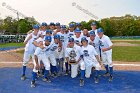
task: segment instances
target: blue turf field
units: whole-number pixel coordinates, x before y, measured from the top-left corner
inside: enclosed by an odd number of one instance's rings
[[[26,81],[21,81],[20,79],[21,73],[21,69],[19,68],[0,68],[0,93],[140,93],[140,72],[134,71],[115,71],[114,74],[114,78],[113,82],[109,83],[107,77],[100,77],[100,81],[99,84],[94,84],[94,80],[93,78],[87,79],[85,79],[85,86],[81,87],[79,85],[79,77],[75,78],[76,79],[71,79],[70,76],[64,76],[52,79],[52,83],[43,82],[41,78],[38,79],[36,88],[32,88],[30,87],[31,75],[31,71],[33,70],[29,69],[28,68],[27,73],[26,75],[28,79],[24,80]],[[101,75],[103,72],[104,71],[101,71]]]

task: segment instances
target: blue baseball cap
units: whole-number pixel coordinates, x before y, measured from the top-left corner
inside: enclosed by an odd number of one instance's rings
[[[51,36],[45,36],[45,41],[47,41],[51,42],[52,38]]]
[[[95,35],[95,31],[91,30],[90,33],[90,35]]]
[[[81,42],[85,41],[89,41],[85,38],[87,37],[82,37],[81,40]]]
[[[102,28],[98,28],[97,31],[97,33],[101,33],[104,32]]]
[[[33,26],[33,29],[39,29],[40,28],[39,25],[37,25],[37,24]]]
[[[70,37],[69,40],[69,42],[74,42],[74,38]]]
[[[50,26],[55,26],[54,22],[52,22],[51,21]]]
[[[48,23],[44,22],[40,25],[43,26],[47,26],[47,24]]]
[[[78,22],[77,21],[76,26],[81,26],[81,24],[82,23]]]
[[[73,23],[70,23],[69,26],[71,28],[75,26]]]
[[[61,25],[61,29],[64,30],[66,29],[66,26],[65,25]]]
[[[60,35],[56,34],[55,36],[54,34],[54,39],[60,39]]]
[[[80,33],[81,31],[81,29],[77,28],[75,30],[76,33]]]
[[[96,22],[92,22],[91,25],[92,26],[96,25]]]
[[[52,30],[48,29],[46,31],[46,35],[48,33],[52,34]]]
[[[60,26],[60,23],[58,22],[54,25],[59,26]]]

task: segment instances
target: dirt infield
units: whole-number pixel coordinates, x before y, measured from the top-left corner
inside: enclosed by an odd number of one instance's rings
[[[22,59],[23,55],[21,53],[17,53],[16,51],[23,50],[23,48],[21,48],[19,49],[7,51],[0,51],[0,68],[7,67],[21,67],[22,65]],[[113,61],[114,65],[114,70],[125,70],[136,71],[140,71],[140,62],[127,62]],[[28,66],[31,67],[32,67],[32,62],[30,61]]]

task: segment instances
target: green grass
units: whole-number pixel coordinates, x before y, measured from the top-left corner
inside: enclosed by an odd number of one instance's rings
[[[122,42],[134,44],[140,44],[140,41],[111,41],[114,43],[118,43]]]
[[[138,46],[129,46],[131,47],[125,46],[114,46],[113,49],[113,61],[117,61],[130,62],[140,62],[140,47]],[[22,53],[23,55],[24,51],[25,50],[19,50],[21,51],[17,51],[17,53]]]
[[[111,38],[111,40],[140,40],[140,38]]]
[[[22,43],[7,43],[5,44],[0,44],[0,48],[8,47],[13,46],[20,47],[25,45]]]
[[[140,47],[138,46],[114,46],[113,49],[113,61],[120,61],[133,62],[140,62]]]

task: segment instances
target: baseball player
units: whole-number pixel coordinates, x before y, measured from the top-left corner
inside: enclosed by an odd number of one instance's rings
[[[65,59],[64,61],[65,57],[65,49],[67,46],[67,44],[68,40],[67,42],[68,39],[65,33],[66,29],[66,27],[67,26],[63,25],[61,27],[61,32],[59,32],[56,34],[60,35],[60,40],[62,44],[62,46],[63,47],[59,48],[59,57],[57,59],[58,63],[59,62],[59,66],[60,70],[59,68],[60,71],[58,72],[62,73],[63,71],[63,66]],[[68,63],[67,62],[65,63],[66,69],[66,76],[68,73]],[[58,60],[59,60],[59,61],[58,61]]]
[[[87,37],[88,38],[90,36],[87,28],[84,28],[82,32],[83,37]]]
[[[94,80],[95,78],[95,83],[98,83],[99,82],[98,75],[99,71],[101,68],[100,63],[99,65],[100,62],[99,57],[97,53],[98,52],[96,52],[94,47],[88,44],[88,41],[84,36],[81,40],[82,44],[82,48],[81,49],[82,53],[80,53],[84,56],[83,57],[85,64],[85,69],[86,67],[85,72],[85,77],[88,78],[90,77],[91,73],[92,67],[95,67],[95,77]]]
[[[92,22],[91,25],[92,30],[95,31],[95,35],[98,36],[97,31],[97,29],[96,22]]]
[[[76,24],[76,28],[82,29],[81,28],[82,26],[80,22],[77,22]]]
[[[75,27],[76,26],[72,23],[70,23],[69,26],[69,37],[71,37],[75,35],[74,31]]]
[[[54,34],[54,39],[52,44],[51,44],[48,54],[47,52],[47,56],[48,56],[52,66],[51,67],[51,74],[54,78],[55,77],[57,76],[57,72],[58,72],[56,65],[57,66],[56,58],[57,58],[58,53],[57,49],[58,50],[60,39],[60,37],[57,33],[55,36]]]
[[[76,44],[79,46],[81,46],[81,37],[82,39],[81,30],[78,28],[76,28],[75,31],[75,35],[73,37],[75,41],[75,45]]]
[[[26,78],[25,74],[27,62],[28,63],[31,55],[32,58],[32,61],[35,67],[34,53],[34,52],[36,48],[33,43],[33,41],[37,39],[39,35],[38,34],[39,28],[41,28],[37,25],[34,25],[33,28],[33,32],[27,35],[27,36],[24,41],[25,47],[23,61],[23,73],[21,77],[21,80],[25,80]],[[33,71],[35,68],[34,66],[34,68]]]
[[[110,75],[109,80],[110,81],[114,80],[113,79],[113,69],[112,54],[112,48],[113,44],[108,36],[104,35],[103,29],[101,28],[100,27],[97,31],[98,35],[100,39],[100,43],[101,55],[102,61],[105,67],[106,71],[105,76],[109,74]]]
[[[65,56],[68,63],[69,61],[69,64],[71,64],[71,77],[74,78],[77,76],[78,72],[78,68],[80,65],[81,72],[80,70],[81,75],[80,82],[80,86],[83,86],[84,84],[84,79],[85,69],[85,65],[83,59],[81,57],[81,53],[80,55],[81,51],[81,47],[76,45],[75,43],[74,45],[74,38],[70,37],[69,39],[69,43],[67,48],[66,49]],[[76,63],[72,64],[70,62],[71,58],[72,60],[71,56],[74,55],[76,56],[74,58]],[[76,54],[71,54],[73,52]]]
[[[42,34],[44,35],[46,32],[47,27],[47,23],[43,22],[42,22],[39,32],[38,33],[40,37]]]
[[[49,26],[49,27],[52,32],[52,35],[54,33],[55,29],[55,25],[52,21]]]
[[[98,55],[100,56],[100,52],[99,47],[100,43],[99,42],[99,37],[96,36],[94,31],[92,29],[90,32],[90,37],[86,39],[88,39],[88,43],[94,47]]]
[[[54,35],[61,31],[61,26],[59,22],[58,21],[55,25],[55,29],[56,28],[53,34]]]
[[[51,82],[48,76],[50,68],[50,62],[47,56],[46,55],[46,51],[50,48],[51,36],[46,36],[45,38],[45,42],[41,41],[39,42],[40,46],[41,47],[37,47],[34,54],[35,60],[35,64],[36,62],[35,68],[32,73],[32,76],[31,87],[35,87],[36,86],[35,81],[39,67],[40,66],[39,62],[42,61],[44,65],[45,69],[43,81]]]

